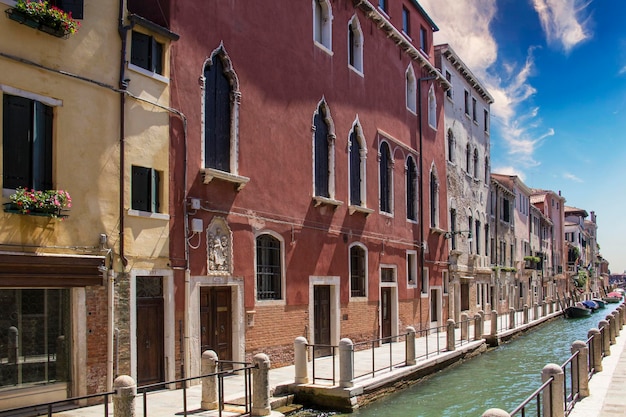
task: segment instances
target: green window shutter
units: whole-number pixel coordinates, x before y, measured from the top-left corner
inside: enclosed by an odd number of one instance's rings
[[[150,168],[139,167],[137,166],[132,166],[131,198],[131,208],[135,210],[151,212],[150,192],[151,188],[151,172]]]
[[[152,212],[156,213],[160,212],[160,200],[159,196],[160,184],[160,173],[156,170],[152,169],[151,172],[152,181],[151,194],[151,200]]]
[[[15,189],[19,187],[32,187],[31,178],[32,164],[31,153],[32,119],[31,121],[32,108],[32,104],[31,100],[21,97],[4,94],[3,103],[3,187],[9,189]]]

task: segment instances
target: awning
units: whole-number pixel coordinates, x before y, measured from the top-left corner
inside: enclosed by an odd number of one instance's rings
[[[75,256],[25,253],[21,254],[0,254],[0,287],[41,288],[78,287],[103,285],[103,268],[105,264],[104,256],[77,255]]]

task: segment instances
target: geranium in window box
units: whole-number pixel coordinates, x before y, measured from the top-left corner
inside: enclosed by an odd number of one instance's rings
[[[15,7],[9,9],[5,12],[9,18],[20,23],[43,31],[57,37],[67,37],[72,34],[76,33],[81,23],[71,17],[71,12],[68,13],[54,6],[50,6],[47,1],[35,0],[17,0]]]
[[[57,218],[64,218],[69,216],[66,213],[73,203],[70,194],[64,190],[38,190],[22,188],[18,188],[9,198],[11,202],[3,204],[5,212]]]

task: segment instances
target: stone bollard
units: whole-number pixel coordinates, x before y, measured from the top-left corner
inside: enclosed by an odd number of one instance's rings
[[[624,324],[623,315],[623,311],[624,307],[625,306],[621,305],[616,309],[617,314],[616,316],[618,320],[618,326],[621,330]]]
[[[602,350],[605,356],[610,356],[610,323],[606,320],[600,320],[598,326],[602,333]]]
[[[202,375],[206,375],[202,379],[202,395],[200,408],[204,410],[213,410],[218,409],[219,405],[218,390],[218,378],[217,374],[218,362],[218,357],[216,352],[212,350],[207,350],[202,353],[201,360],[201,371]]]
[[[407,336],[406,334],[405,353],[406,357],[405,361],[407,366],[416,365],[416,345],[415,334],[416,332],[414,328],[410,326],[406,327]]]
[[[523,307],[523,322],[524,324],[528,324],[529,322],[529,307],[526,303]],[[536,317],[533,318],[536,319]]]
[[[340,372],[339,383],[340,387],[345,388],[353,387],[354,371],[353,365],[354,361],[354,346],[352,341],[348,338],[342,338],[339,343],[339,362]]]
[[[115,393],[113,396],[113,415],[116,417],[135,417],[135,412],[136,384],[133,378],[127,375],[121,375],[114,380],[113,387]]]
[[[535,320],[539,319],[539,304],[535,303],[533,305],[533,319]]]
[[[621,314],[617,311],[613,311],[611,314],[614,318],[613,323],[614,327],[615,337],[618,337],[620,334],[620,328],[621,330],[619,315]]]
[[[18,364],[19,341],[18,334],[18,330],[15,326],[8,327],[8,364]]]
[[[461,339],[462,340],[469,340],[469,315],[466,313],[461,313],[460,317]]]
[[[515,324],[515,316],[516,312],[514,308],[510,308],[509,311],[509,329],[513,329],[516,327]]]
[[[495,336],[497,335],[498,315],[497,311],[495,309],[491,311],[491,329],[490,334],[491,336]]]
[[[551,385],[547,386],[543,391],[544,404],[543,411],[543,417],[564,417],[564,398],[565,394],[564,389],[564,374],[560,365],[554,364],[547,364],[542,370],[542,383],[544,383],[552,377],[554,378]]]
[[[300,336],[295,339],[294,344],[294,352],[295,374],[295,384],[309,384],[307,358],[307,350],[308,342],[305,337]]]
[[[602,338],[600,330],[596,328],[591,328],[588,332],[587,337],[592,339],[591,342],[592,349],[591,356],[592,362],[591,362],[595,372],[602,372]]]
[[[509,413],[505,411],[500,409],[493,408],[487,410],[483,413],[481,417],[510,417]]]
[[[572,361],[572,372],[573,378],[572,382],[573,388],[573,392],[578,392],[581,398],[587,397],[589,396],[588,377],[588,364],[589,350],[585,341],[576,341],[572,343],[571,350],[572,355],[573,354],[578,351],[578,354],[574,361]]]
[[[447,350],[450,351],[454,351],[455,349],[455,323],[453,319],[448,319],[447,322]]]
[[[253,356],[253,362],[255,366],[252,372],[253,376],[252,405],[251,416],[266,416],[271,414],[270,393],[269,379],[270,359],[266,354],[260,353]]]
[[[474,329],[475,330],[474,335],[474,340],[478,340],[482,339],[483,335],[483,318],[478,312],[474,317],[475,326]]]
[[[616,342],[615,327],[615,321],[614,317],[610,314],[606,316],[606,320],[607,320],[609,324],[608,326],[610,338],[610,341],[611,345],[615,344]]]

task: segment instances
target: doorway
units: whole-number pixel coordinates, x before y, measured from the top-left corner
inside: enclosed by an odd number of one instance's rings
[[[163,382],[165,378],[164,333],[164,315],[163,282],[162,277],[146,276],[138,276],[136,282],[136,320],[137,324],[136,331],[137,355],[137,385],[145,385]]]
[[[331,325],[330,321],[331,309],[331,291],[329,285],[314,285],[314,345],[326,345],[315,348],[315,357],[326,356],[331,355]]]
[[[221,361],[232,361],[232,313],[231,288],[227,286],[221,287],[201,287],[200,292],[201,349],[201,353],[207,350],[213,350]]]
[[[438,289],[431,289],[430,296],[430,327],[436,327],[439,325],[440,319],[441,308],[440,293]]]
[[[381,338],[384,338],[383,343],[388,343],[392,340],[390,338],[392,335],[392,287],[381,287]]]

